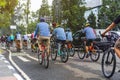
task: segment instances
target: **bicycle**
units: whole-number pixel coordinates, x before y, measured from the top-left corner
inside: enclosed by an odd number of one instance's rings
[[[60,42],[58,43],[54,40],[55,41],[51,43],[51,58],[54,62],[59,54],[61,61],[61,62],[66,63],[68,60],[69,54],[68,53],[67,46],[64,42]],[[58,44],[60,48],[60,51],[58,50]]]
[[[31,51],[33,52],[37,52],[38,50],[38,42],[36,38],[34,38],[31,42]]]
[[[77,52],[79,59],[84,59],[86,57],[84,56],[90,55],[91,60],[94,62],[98,61],[99,57],[100,57],[100,53],[99,48],[96,44],[96,41],[93,41],[93,46],[92,47],[88,49],[89,53],[86,53],[85,45],[86,47],[86,41],[85,37],[81,37],[81,40],[82,42],[80,46],[77,51]]]
[[[17,52],[20,52],[21,50],[21,41],[19,40],[15,40],[16,42],[16,46]]]
[[[73,44],[71,43],[73,42],[66,42],[68,50],[69,55],[72,57],[75,55],[75,49]]]
[[[27,45],[28,46],[27,40],[23,40],[23,49],[27,49],[26,50],[28,49]]]
[[[46,69],[48,68],[49,64],[49,53],[48,55],[46,44],[47,40],[42,40],[41,47],[41,49],[39,46],[38,50],[37,54],[38,52],[38,61],[41,66],[43,64]],[[39,50],[42,49],[42,51]]]
[[[99,46],[102,51],[103,51],[102,62],[101,61],[102,72],[105,77],[108,78],[112,77],[115,72],[116,66],[116,58],[115,53],[113,48],[115,43],[114,40],[113,36],[108,35],[104,36],[106,37],[108,41],[107,42],[103,42],[102,45]],[[103,49],[103,47],[104,47],[104,48]]]

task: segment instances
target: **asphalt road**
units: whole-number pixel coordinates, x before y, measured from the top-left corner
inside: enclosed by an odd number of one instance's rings
[[[106,79],[103,75],[101,69],[101,56],[99,60],[100,61],[94,62],[92,62],[90,58],[85,58],[84,60],[80,60],[77,55],[76,53],[74,57],[70,57],[67,63],[63,63],[61,62],[59,56],[56,61],[51,61],[51,58],[50,61],[49,68],[47,69],[46,70],[43,66],[39,65],[38,61],[37,60],[37,55],[36,53],[32,53],[30,49],[26,50],[25,50],[21,52],[20,53],[16,52],[12,49],[11,57],[12,59],[19,68],[24,72],[25,76],[27,76],[29,79],[34,80],[120,80],[120,73],[117,72],[120,65],[120,59],[117,58],[117,66],[116,71],[113,77],[109,78],[111,79]],[[102,54],[101,55],[102,57]]]

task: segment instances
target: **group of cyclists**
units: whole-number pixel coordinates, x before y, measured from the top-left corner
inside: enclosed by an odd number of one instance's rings
[[[53,30],[51,31],[53,32],[51,32],[49,24],[44,20],[46,19],[42,17],[41,19],[40,17],[40,21],[41,22],[37,23],[35,31],[31,34],[31,49],[32,49],[35,42],[38,41],[38,48],[39,46],[41,53],[42,51],[41,46],[42,40],[46,40],[47,42],[46,41],[47,52],[49,56],[50,54],[50,46],[51,38],[54,37],[56,42],[59,43],[63,43],[63,44],[67,42],[70,43],[72,43],[73,39],[72,36],[72,32],[70,28],[63,29],[65,28],[63,26],[58,24],[55,22],[52,23]],[[87,49],[92,48],[93,42],[96,38],[96,34],[94,29],[92,28],[88,22],[83,26],[85,26],[83,30],[83,33],[85,33],[86,43],[85,47],[87,55],[86,57],[87,57],[91,54],[89,54],[89,50]],[[8,43],[12,44],[15,39],[16,44],[16,48],[17,47],[21,49],[21,45],[20,45],[22,38],[21,40],[21,35],[18,31],[15,36],[11,34],[11,35],[4,36],[4,34],[1,38],[1,42],[6,42],[7,45]],[[120,16],[118,16],[106,29],[101,35],[103,37],[104,37],[106,33],[116,26],[116,23],[117,25],[120,21]],[[114,48],[115,52],[120,59],[120,37],[116,42]],[[27,46],[28,46],[27,40],[28,42],[28,37],[26,33],[23,37],[23,44]],[[60,46],[58,43],[57,47],[58,49],[58,53],[60,53]]]
[[[2,46],[8,48],[15,46],[17,49],[21,50],[22,49],[22,45],[25,46],[27,46],[28,38],[27,34],[23,35],[23,36],[18,32],[17,31],[15,35],[12,34],[8,35],[10,34],[4,35],[2,35],[0,39],[1,43]],[[14,42],[15,44],[16,45],[13,44]]]

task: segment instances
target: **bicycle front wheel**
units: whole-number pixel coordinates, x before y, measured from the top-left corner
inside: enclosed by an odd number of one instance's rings
[[[102,60],[102,69],[103,75],[107,78],[108,78],[112,77],[115,71],[116,65],[116,61],[115,52],[111,49],[107,50],[103,55]]]

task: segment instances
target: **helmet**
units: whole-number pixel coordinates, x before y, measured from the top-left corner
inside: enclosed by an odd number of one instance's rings
[[[71,29],[70,28],[66,28],[65,32],[66,31],[71,31]]]
[[[40,22],[45,22],[45,18],[41,17],[40,20]]]
[[[85,25],[86,26],[90,26],[90,23],[87,22]]]

